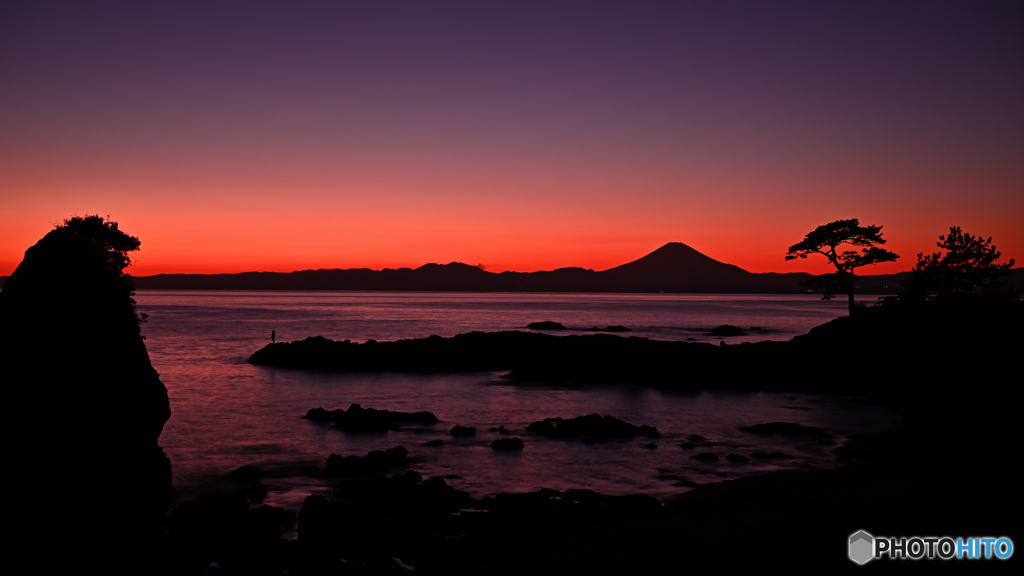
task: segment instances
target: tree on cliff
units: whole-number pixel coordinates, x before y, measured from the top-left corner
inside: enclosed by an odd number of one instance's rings
[[[109,215],[106,219],[96,215],[84,216],[75,216],[65,219],[62,224],[55,226],[56,229],[68,229],[90,246],[100,258],[104,260],[110,270],[122,275],[124,268],[130,264],[130,258],[127,253],[140,249],[140,243],[139,239],[120,231],[116,222],[109,220]]]
[[[936,245],[947,253],[918,254],[918,261],[904,285],[912,295],[963,296],[975,294],[995,294],[1007,291],[1009,278],[1012,274],[1013,259],[1000,264],[995,263],[1002,255],[992,243],[992,238],[985,239],[963,233],[959,227],[951,227],[948,235],[940,235]]]
[[[856,277],[854,269],[867,265],[897,260],[899,255],[875,246],[886,242],[881,235],[881,226],[860,226],[857,218],[837,221],[820,226],[805,236],[804,240],[788,248],[786,259],[806,258],[810,254],[822,254],[836,267],[836,272],[817,276],[806,281],[800,282],[801,286],[822,290],[822,300],[830,300],[839,292],[847,292],[850,313],[855,312],[854,288]],[[854,250],[839,250],[844,245],[855,247],[865,247],[858,252]]]
[[[65,219],[62,224],[55,226],[55,230],[68,230],[88,245],[95,255],[111,273],[122,278],[138,322],[145,322],[147,314],[138,314],[134,297],[134,284],[129,275],[123,271],[131,262],[128,253],[139,249],[141,244],[139,239],[120,231],[117,222],[95,215],[75,216]]]

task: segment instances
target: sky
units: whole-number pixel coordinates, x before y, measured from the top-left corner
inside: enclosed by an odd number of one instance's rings
[[[0,2],[0,275],[11,274],[29,247],[68,216],[107,215],[142,242],[129,272],[134,275],[410,266],[458,261],[496,270],[536,271],[573,265],[602,270],[637,259],[670,241],[683,242],[711,257],[756,272],[830,271],[824,257],[785,262],[786,249],[820,224],[850,217],[880,227],[898,261],[858,270],[865,274],[907,271],[952,225],[993,240],[1005,257],[1024,260],[1024,2],[603,2]]]

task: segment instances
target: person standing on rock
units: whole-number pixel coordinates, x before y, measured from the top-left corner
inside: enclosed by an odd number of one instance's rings
[[[275,343],[276,343],[276,331],[274,330],[272,330],[271,341],[272,339],[272,344]]]

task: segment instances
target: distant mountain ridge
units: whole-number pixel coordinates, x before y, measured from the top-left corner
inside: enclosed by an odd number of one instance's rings
[[[515,292],[617,292],[716,293],[808,293],[797,283],[813,276],[808,273],[752,273],[730,264],[719,262],[682,243],[671,242],[634,261],[603,271],[573,267],[534,272],[488,272],[477,267],[457,262],[446,264],[429,263],[415,269],[407,268],[375,270],[367,269],[326,269],[289,272],[250,272],[230,274],[163,274],[133,278],[138,289],[265,290],[444,291]],[[893,294],[900,292],[900,283],[907,273],[860,277],[858,284],[858,293]],[[1022,275],[1017,273],[1013,284],[1018,284]]]
[[[519,272],[486,272],[478,267],[456,262],[445,264],[430,263],[415,269],[407,268],[375,270],[366,268],[305,270],[287,273],[269,272],[250,272],[230,274],[168,274],[134,277],[137,289],[255,290],[307,290],[541,292],[649,292],[684,293],[808,293],[797,283],[813,276],[808,273],[752,273],[730,264],[719,262],[682,243],[671,242],[634,261],[603,271],[573,267],[527,273]],[[892,274],[859,276],[857,292],[863,294],[895,294],[901,291],[900,284],[908,272]],[[1010,284],[1018,289],[1024,289],[1024,268],[1016,268]],[[7,278],[0,276],[0,289]]]

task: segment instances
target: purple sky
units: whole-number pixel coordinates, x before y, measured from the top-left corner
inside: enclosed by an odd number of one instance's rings
[[[901,260],[866,272],[906,271],[953,224],[993,239],[1006,256],[1024,257],[1024,2],[577,2],[258,2],[90,3],[6,2],[0,5],[0,274],[8,274],[53,223],[73,214],[108,214],[144,242],[134,274],[409,265],[457,260],[499,269],[532,270],[574,265],[603,269],[632,260],[670,241],[682,241],[717,259],[755,271],[826,271],[822,261],[783,262],[786,249],[814,227],[843,217],[881,226]]]

